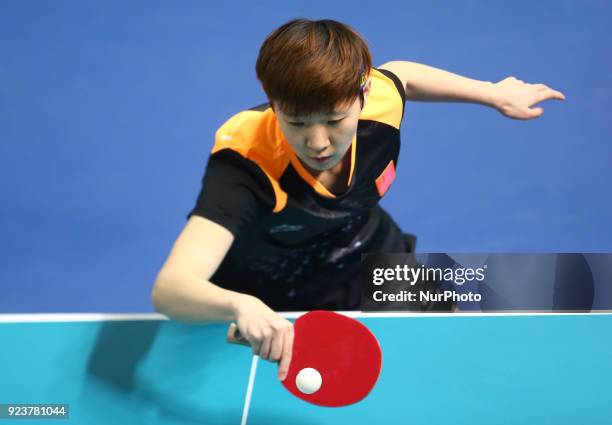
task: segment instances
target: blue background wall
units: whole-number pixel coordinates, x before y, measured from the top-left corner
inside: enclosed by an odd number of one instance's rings
[[[0,312],[151,312],[150,286],[195,200],[215,129],[233,113],[265,100],[253,71],[259,46],[267,34],[292,17],[333,18],[352,25],[368,39],[377,65],[396,58],[425,63],[478,79],[497,81],[512,75],[529,82],[543,82],[567,94],[565,103],[544,103],[544,117],[528,122],[510,120],[483,106],[408,102],[403,125],[403,144],[397,179],[383,203],[405,230],[418,234],[420,252],[538,251],[543,252],[612,252],[612,153],[610,117],[612,106],[611,3],[603,1],[492,2],[481,0],[450,2],[389,1],[382,6],[372,2],[346,1],[330,3],[319,0],[279,6],[279,2],[6,1],[0,3]]]

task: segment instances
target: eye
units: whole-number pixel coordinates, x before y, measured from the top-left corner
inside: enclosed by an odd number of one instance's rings
[[[302,122],[288,122],[288,124],[294,127],[300,127],[304,126],[304,123]]]
[[[333,125],[331,126],[339,124],[342,120],[344,120],[345,117],[342,118],[334,120],[327,121],[328,125]]]

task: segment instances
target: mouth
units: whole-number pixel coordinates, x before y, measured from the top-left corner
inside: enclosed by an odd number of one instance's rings
[[[311,157],[310,158],[314,161],[318,163],[323,163],[329,160],[332,156],[330,154],[329,156]]]

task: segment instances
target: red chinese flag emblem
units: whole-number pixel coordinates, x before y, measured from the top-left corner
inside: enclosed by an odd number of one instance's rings
[[[378,192],[381,197],[385,194],[395,178],[396,173],[394,163],[392,159],[388,164],[384,170],[378,177],[376,180],[376,185]]]

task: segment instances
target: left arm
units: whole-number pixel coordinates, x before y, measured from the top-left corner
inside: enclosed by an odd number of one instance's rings
[[[416,63],[404,61],[392,61],[378,67],[391,71],[401,80],[406,92],[406,99],[422,101],[465,102],[477,103],[492,107],[507,117],[525,120],[541,116],[543,111],[542,107],[530,108],[542,101],[552,99],[564,100],[565,96],[561,92],[554,90],[543,84],[528,84],[511,76],[496,83],[471,79],[436,68]]]

